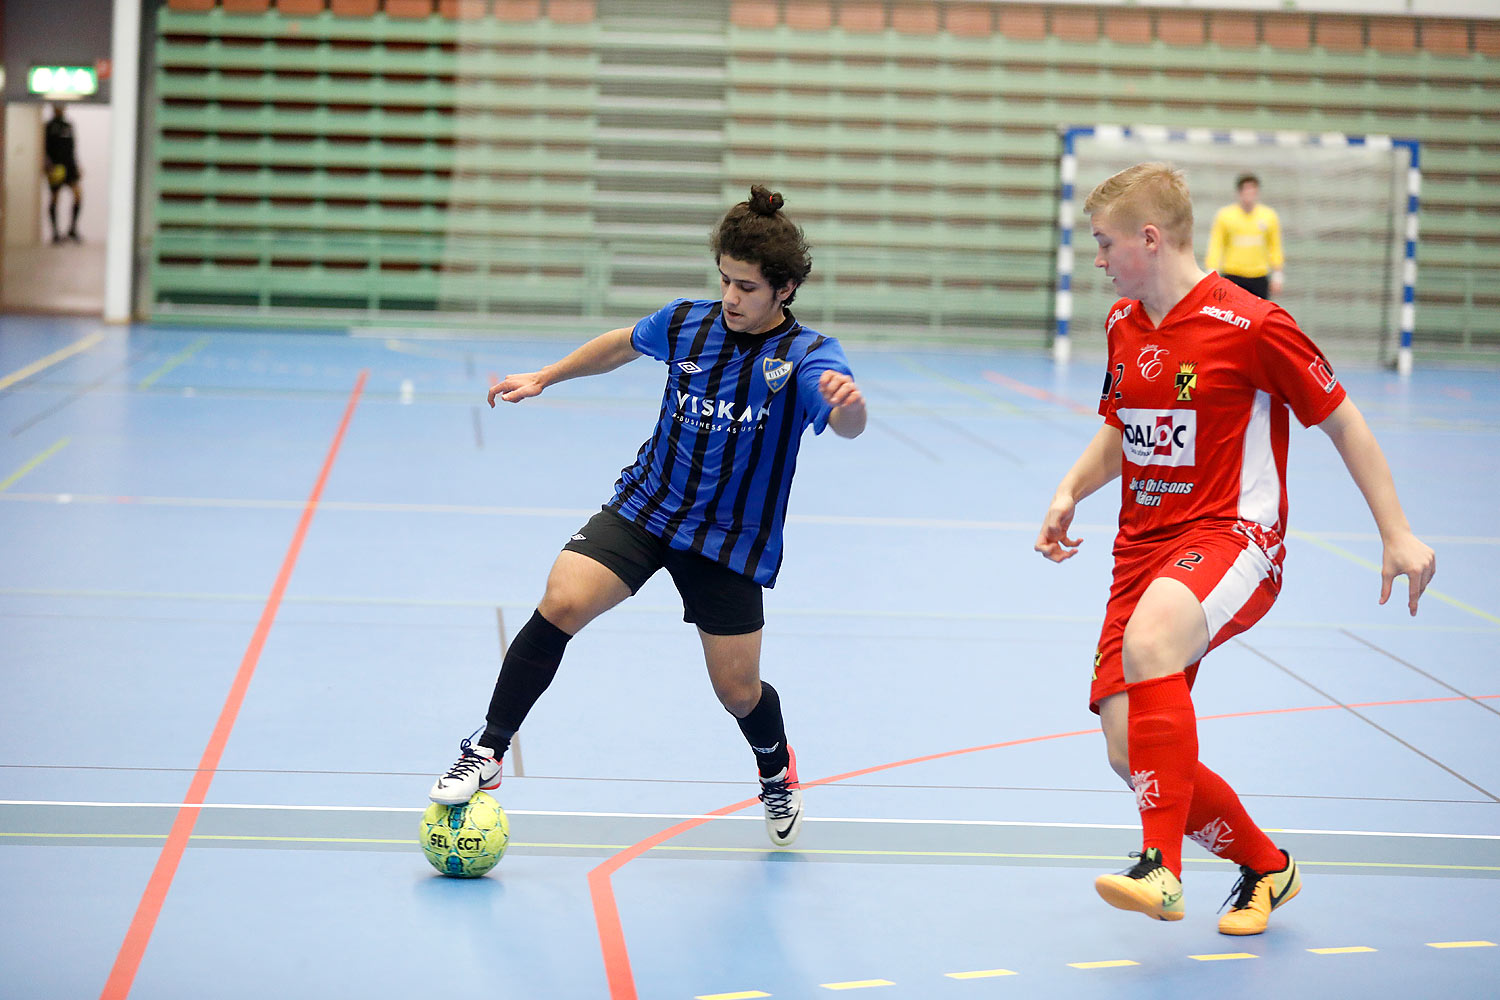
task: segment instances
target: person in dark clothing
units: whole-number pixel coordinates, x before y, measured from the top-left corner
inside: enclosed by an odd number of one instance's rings
[[[52,231],[52,241],[57,244],[65,239],[80,240],[77,224],[81,208],[81,173],[76,160],[73,124],[65,117],[64,106],[60,103],[53,103],[53,117],[46,123],[44,135],[44,170],[50,190],[48,213]],[[65,186],[70,189],[72,196],[71,218],[68,232],[64,235],[59,228],[57,218],[58,191]]]

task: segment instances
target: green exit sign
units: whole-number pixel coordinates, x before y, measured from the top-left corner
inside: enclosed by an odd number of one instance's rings
[[[60,66],[40,66],[31,68],[28,75],[28,91],[32,94],[50,97],[81,97],[95,94],[98,87],[98,78],[96,70],[90,67]]]

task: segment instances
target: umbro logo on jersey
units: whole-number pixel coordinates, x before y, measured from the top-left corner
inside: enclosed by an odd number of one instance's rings
[[[581,533],[577,533],[571,536],[571,540],[579,541],[586,540],[586,536]]]
[[[762,373],[771,392],[775,393],[783,387],[790,375],[794,366],[792,362],[776,358],[767,358],[762,360]]]
[[[688,374],[696,374],[703,370],[692,361],[683,361],[678,364],[679,370]]]

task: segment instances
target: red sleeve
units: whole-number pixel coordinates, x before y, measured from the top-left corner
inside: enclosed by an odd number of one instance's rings
[[[1304,427],[1322,423],[1346,397],[1346,392],[1326,359],[1286,311],[1274,307],[1263,320],[1253,346],[1252,382],[1290,407]]]
[[[1119,319],[1118,308],[1125,300],[1119,300],[1111,310],[1110,318],[1106,326],[1106,364],[1098,409],[1098,413],[1104,418],[1106,423],[1119,429],[1123,429],[1123,425],[1115,413],[1119,395],[1118,386],[1121,376],[1114,363],[1114,351],[1115,339],[1113,333],[1114,323]]]
[[[1107,362],[1106,366],[1098,409],[1099,414],[1103,417],[1106,423],[1119,429],[1123,429],[1123,425],[1116,413],[1117,400],[1117,382],[1113,366]]]

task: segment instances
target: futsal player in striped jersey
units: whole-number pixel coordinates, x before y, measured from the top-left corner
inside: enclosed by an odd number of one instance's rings
[[[1268,611],[1280,590],[1287,514],[1286,469],[1290,415],[1327,433],[1371,510],[1383,543],[1381,604],[1386,603],[1396,576],[1407,576],[1411,615],[1435,571],[1435,553],[1414,535],[1400,505],[1387,462],[1367,424],[1322,355],[1285,311],[1195,264],[1191,202],[1182,172],[1156,162],[1131,167],[1101,182],[1084,204],[1099,248],[1095,258],[1123,297],[1112,306],[1106,325],[1109,356],[1099,411],[1105,423],[1058,486],[1034,548],[1055,563],[1073,557],[1080,542],[1069,534],[1077,502],[1121,476],[1122,498],[1113,582],[1095,660],[1090,707],[1100,715],[1111,765],[1135,790],[1144,843],[1131,869],[1096,880],[1097,891],[1109,904],[1165,920],[1182,919],[1181,848],[1185,834],[1242,868],[1219,932],[1242,936],[1264,932],[1270,912],[1296,895],[1301,885],[1296,863],[1253,822],[1230,785],[1198,760],[1197,726],[1190,689],[1204,654],[1250,627]]]
[[[494,688],[482,733],[461,742],[459,759],[433,785],[429,797],[439,803],[465,803],[476,790],[498,787],[503,756],[531,707],[551,683],[570,639],[593,619],[633,594],[659,569],[667,568],[683,600],[685,621],[697,626],[712,687],[723,706],[734,716],[756,759],[768,833],[778,847],[791,844],[799,832],[803,809],[795,756],[788,745],[778,692],[759,677],[764,588],[773,587],[782,561],[782,532],[802,434],[809,428],[853,439],[866,427],[866,407],[839,342],[801,325],[787,308],[812,267],[802,230],[782,213],[783,197],[757,185],[748,200],[728,209],[709,240],[720,272],[720,300],[675,300],[634,325],[603,334],[541,371],[509,375],[489,389],[489,402],[519,403],[564,380],[608,372],[645,355],[666,365],[666,380],[657,427],[616,482],[613,497],[563,545],[536,611],[510,644]]]

